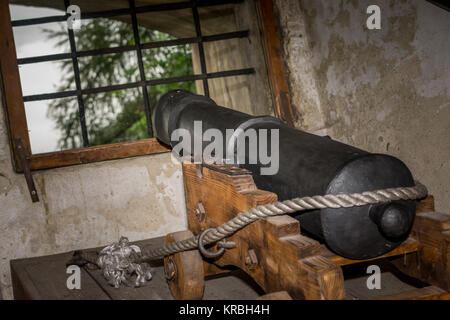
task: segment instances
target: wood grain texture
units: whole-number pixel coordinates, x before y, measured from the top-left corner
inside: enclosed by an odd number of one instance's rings
[[[71,253],[65,253],[56,255],[43,257],[24,259],[20,259],[11,261],[11,270],[14,298],[20,300],[109,300],[110,298],[98,285],[96,281],[92,279],[84,268],[81,268],[81,282],[82,290],[68,290],[66,282],[69,275],[66,272],[66,262],[71,258]]]
[[[164,258],[165,267],[172,258],[172,260],[176,267],[174,277],[168,280],[169,287],[174,299],[181,300],[197,300],[202,299],[204,291],[204,279],[203,260],[198,250],[192,250],[174,254],[169,257]],[[192,237],[193,235],[191,231],[187,230],[169,234],[166,237],[166,243],[184,240]]]
[[[412,290],[388,296],[383,296],[374,300],[450,300],[450,294],[444,290],[434,286],[429,286],[427,287],[419,288]]]
[[[349,265],[358,263],[386,258],[416,252],[418,251],[420,246],[419,242],[413,239],[407,239],[407,240],[394,249],[387,253],[383,255],[369,259],[359,260],[348,259],[341,256],[335,254],[328,249],[323,244],[321,247],[321,254],[341,266],[345,265]]]
[[[219,258],[215,260],[205,260],[206,264],[213,264],[219,267],[235,266],[246,272],[267,293],[286,291],[295,299],[341,299],[345,298],[342,270],[338,265],[320,255],[320,243],[300,234],[300,226],[298,221],[286,215],[258,220],[237,232],[227,240],[237,243],[237,248],[228,250]],[[244,175],[234,175],[230,171],[228,175],[224,169],[216,170],[209,167],[204,167],[202,176],[198,175],[197,167],[190,163],[183,163],[183,170],[186,202],[189,229],[196,235],[208,227],[217,226],[231,219],[239,213],[254,207],[276,201],[277,196],[273,193],[257,189],[250,174]],[[199,202],[203,204],[206,212],[205,219],[199,220],[194,212]],[[254,260],[250,259],[249,252],[252,251]],[[210,267],[207,273],[211,273],[215,268]]]
[[[295,113],[291,101],[289,89],[282,51],[280,37],[280,32],[274,10],[274,5],[272,0],[258,0],[261,27],[263,34],[264,42],[263,44],[266,60],[270,85],[275,106],[275,114],[281,119],[286,122],[289,126],[294,127]]]
[[[267,294],[259,297],[257,300],[293,300],[291,296],[285,291],[279,291],[281,292],[276,292]]]
[[[434,198],[432,195],[430,195],[424,199],[417,202],[416,209],[416,213],[430,212],[434,212],[435,211]]]
[[[16,50],[11,23],[8,0],[0,0],[0,68],[3,86],[1,90],[4,97],[4,103],[6,110],[6,118],[10,133],[9,137],[13,152],[13,163],[14,169],[18,172],[22,170],[20,159],[17,150],[16,139],[20,139],[27,154],[31,154],[30,142],[28,134],[28,130],[24,105],[22,97],[22,90],[17,62]]]
[[[418,210],[422,212],[416,214],[416,216],[411,234],[412,237],[420,243],[419,250],[416,254],[409,254],[403,257],[393,260],[392,263],[400,270],[409,276],[414,277],[448,291],[450,290],[450,215],[445,213],[433,212],[427,211],[434,208],[434,199],[430,196],[425,207],[418,206]]]
[[[95,146],[49,153],[32,155],[30,165],[32,170],[43,169],[89,163],[117,159],[126,158],[136,156],[154,154],[159,153],[170,152],[170,149],[166,146],[162,144],[155,138],[149,138],[135,141],[123,142],[105,145]]]
[[[123,286],[119,289],[114,288],[107,283],[102,274],[101,270],[84,267],[81,270],[81,290],[68,290],[66,286],[66,282],[68,275],[66,272],[66,263],[71,259],[73,252],[64,253],[49,256],[12,260],[11,263],[11,270],[14,298],[17,299],[28,299],[39,300],[44,299],[91,300],[96,299],[107,300],[111,299],[116,300],[150,300],[173,299],[168,286],[161,267],[162,260],[152,262],[153,269],[152,274],[153,278],[147,285],[137,288]],[[164,238],[160,237],[134,242],[132,243],[141,247],[143,246],[156,247],[164,244]],[[84,251],[100,251],[102,247],[87,249]]]

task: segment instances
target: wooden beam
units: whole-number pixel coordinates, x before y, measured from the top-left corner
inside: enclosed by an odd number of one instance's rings
[[[448,291],[450,290],[450,214],[434,212],[423,212],[417,214],[414,223],[412,233],[413,237],[420,243],[420,249],[417,254],[400,257],[391,261],[400,271],[411,277],[417,278],[424,282],[437,286]]]
[[[380,259],[395,256],[416,252],[419,250],[419,244],[416,240],[412,239],[408,239],[396,248],[386,254],[369,259],[359,260],[348,259],[341,256],[335,254],[328,249],[323,245],[321,247],[321,255],[327,258],[337,264],[341,266],[354,264],[362,262]]]
[[[149,138],[135,141],[123,142],[105,145],[95,146],[49,153],[32,155],[31,158],[31,170],[43,169],[89,163],[94,162],[131,157],[136,156],[168,152],[171,150],[168,147],[162,144],[155,138]]]
[[[271,87],[272,95],[274,102],[274,110],[276,115],[290,126],[294,128],[295,113],[291,102],[289,88],[287,80],[287,74],[285,70],[280,38],[280,34],[274,10],[273,0],[259,0],[259,11],[261,27],[263,32],[264,48],[268,72],[269,82]]]
[[[1,91],[4,98],[4,102],[6,110],[6,117],[10,135],[10,143],[12,146],[13,160],[13,165],[16,171],[22,171],[21,164],[18,154],[15,139],[20,139],[27,154],[31,154],[30,142],[28,134],[28,130],[24,105],[22,95],[22,91],[16,53],[9,9],[9,5],[8,0],[0,0],[0,68],[3,87]]]
[[[374,299],[377,300],[450,300],[450,294],[444,290],[434,286],[429,286],[427,287],[419,288],[411,290],[388,296],[384,296]]]
[[[416,209],[416,213],[433,212],[435,211],[434,197],[431,195],[429,195],[429,196],[422,200],[417,202]]]
[[[293,300],[289,293],[285,291],[279,291],[277,292],[271,293],[260,296],[257,300]]]

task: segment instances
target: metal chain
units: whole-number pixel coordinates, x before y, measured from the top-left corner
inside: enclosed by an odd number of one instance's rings
[[[259,219],[307,210],[331,208],[346,208],[371,204],[387,202],[399,200],[414,200],[424,198],[428,193],[426,187],[416,180],[416,185],[412,187],[401,187],[384,189],[359,193],[331,195],[318,196],[295,198],[290,200],[280,201],[265,205],[262,205],[241,213],[232,219],[218,227],[210,229],[202,238],[202,246],[213,243],[226,238],[248,225]],[[136,262],[141,262],[153,260],[176,253],[199,248],[198,235],[185,240],[168,243],[156,249],[144,248],[142,254]]]

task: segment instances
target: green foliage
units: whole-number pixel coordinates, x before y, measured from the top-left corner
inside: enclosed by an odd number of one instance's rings
[[[120,90],[98,94],[84,95],[85,115],[90,145],[97,145],[139,139],[148,137],[146,119],[143,100],[142,87],[132,89]],[[79,64],[81,84],[82,89],[92,88],[140,81],[136,51],[121,53],[78,58]],[[133,31],[131,24],[108,19],[95,19],[83,23],[82,29],[75,31],[77,51],[81,51],[120,46],[134,45]],[[180,76],[193,74],[191,51],[190,45],[183,45],[146,50],[142,50],[144,67],[147,79],[154,79]],[[50,103],[47,116],[54,120],[57,128],[61,133],[61,138],[58,142],[59,148],[64,149],[76,148],[82,146],[82,140],[78,109],[78,103],[76,98],[55,99]],[[180,88],[195,92],[195,81],[167,84],[157,86],[147,87],[151,109],[159,99],[166,91]],[[58,91],[72,90],[75,79],[71,60],[65,60],[60,62],[61,82]],[[174,39],[169,35],[161,32],[140,27],[139,32],[142,43]],[[57,39],[57,46],[62,47],[67,45],[67,29],[63,28],[57,31],[46,30],[48,38]]]

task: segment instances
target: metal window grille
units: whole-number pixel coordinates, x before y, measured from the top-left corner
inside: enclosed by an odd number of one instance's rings
[[[198,8],[218,5],[242,3],[244,0],[193,0],[189,1],[136,7],[134,0],[129,0],[129,8],[111,10],[105,11],[81,13],[81,19],[107,18],[124,15],[130,15],[132,24],[135,45],[113,47],[82,51],[77,51],[73,29],[68,28],[68,34],[70,46],[70,53],[55,54],[22,58],[17,61],[19,65],[60,60],[72,59],[76,89],[67,91],[23,96],[24,102],[70,97],[77,97],[79,116],[84,147],[89,147],[89,141],[85,117],[85,110],[83,98],[84,95],[101,93],[119,90],[141,87],[146,115],[148,136],[152,138],[153,132],[147,87],[163,84],[202,80],[204,95],[209,96],[208,79],[251,74],[255,72],[254,68],[248,68],[207,73],[205,54],[203,43],[230,39],[248,37],[249,31],[247,30],[204,36],[202,34]],[[135,51],[137,55],[140,81],[94,88],[82,89],[78,61],[78,57],[84,57],[116,53],[128,52]],[[201,74],[156,79],[146,79],[142,56],[142,50],[194,43],[198,45]],[[137,20],[137,14],[142,13],[175,10],[191,8],[195,27],[196,37],[183,38],[146,43],[140,43]],[[69,18],[69,14],[11,21],[13,27],[35,25],[53,22],[64,22]],[[70,0],[63,0],[66,10],[70,5]]]

